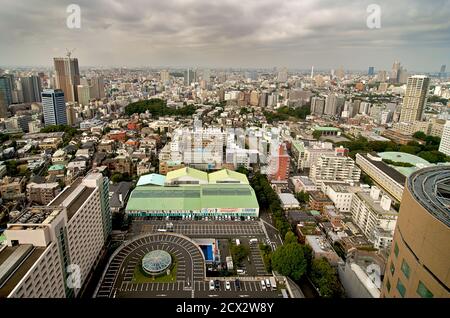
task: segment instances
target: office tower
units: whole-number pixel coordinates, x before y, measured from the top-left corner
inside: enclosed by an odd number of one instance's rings
[[[7,118],[8,109],[6,97],[3,91],[1,89],[0,92],[0,118]]]
[[[427,98],[428,89],[430,81],[429,77],[416,75],[409,78],[408,79],[406,91],[404,98],[400,116],[400,122],[406,122],[421,121],[423,113]]]
[[[314,75],[314,66],[312,66],[311,71],[311,73],[310,78],[313,79]]]
[[[169,71],[165,70],[162,70],[160,73],[161,82],[165,83],[169,82],[170,78],[170,74]]]
[[[395,61],[392,67],[392,70],[391,74],[390,79],[392,83],[398,83],[398,80],[399,72],[401,68],[401,63],[399,61]]]
[[[311,114],[318,115],[320,116],[324,114],[325,103],[325,99],[324,99],[320,97],[312,97],[311,102]]]
[[[439,77],[442,79],[446,77],[446,65],[442,65],[440,70]]]
[[[95,76],[90,79],[90,90],[89,94],[91,99],[95,99],[99,100],[105,98],[105,89],[104,78],[101,76]]]
[[[372,76],[375,75],[375,69],[372,65],[370,68],[369,66],[368,72],[368,76]]]
[[[19,78],[21,79],[20,80],[22,88],[23,96],[24,103],[41,102],[41,95],[42,89],[41,80],[38,76],[32,75],[33,76]]]
[[[377,80],[381,82],[386,82],[387,80],[387,72],[385,71],[379,71],[377,75]]]
[[[92,173],[84,178],[78,178],[46,206],[28,208],[17,217],[9,222],[4,233],[6,238],[7,245],[0,253],[1,259],[6,260],[1,264],[0,279],[0,297],[9,298],[50,298],[79,297],[84,290],[93,272],[96,268],[108,237],[111,231],[111,213],[109,205],[108,179],[104,177],[99,173]],[[74,285],[73,273],[79,273],[79,285]]]
[[[61,89],[64,93],[65,101],[69,102],[78,101],[77,94],[77,87],[80,83],[80,76],[78,62],[78,58],[72,58],[68,57],[66,58],[54,58],[54,63],[56,79],[56,88]]]
[[[259,92],[258,92],[254,90],[250,94],[250,105],[253,106],[257,106],[259,105],[259,101],[260,97]]]
[[[331,116],[335,116],[341,113],[343,109],[345,102],[345,96],[339,96],[335,94],[331,94],[326,97],[326,98],[324,114],[327,115]]]
[[[262,107],[266,107],[268,103],[268,94],[269,96],[268,92],[262,92],[260,96],[259,106]]]
[[[83,85],[79,85],[77,86],[77,90],[78,100],[79,104],[84,106],[89,105],[90,99],[90,88],[87,86]]]
[[[195,73],[192,69],[188,68],[184,73],[184,84],[185,86],[189,86],[194,82],[195,78]]]
[[[398,82],[399,84],[403,84],[407,83],[408,77],[408,73],[406,69],[402,68],[401,68],[398,73]]]
[[[283,83],[287,81],[288,79],[288,71],[286,67],[285,67],[280,70],[279,71],[277,75],[277,81],[281,83]]]
[[[422,169],[415,172],[408,177],[403,193],[399,215],[396,225],[393,241],[384,276],[381,297],[390,298],[450,298],[450,251],[448,244],[450,240],[449,194],[450,166],[439,166]]]
[[[439,147],[439,151],[447,155],[448,156],[450,156],[450,121],[446,121],[441,138],[441,141]]]
[[[54,125],[67,125],[66,107],[64,99],[64,91],[60,90],[47,89],[42,92],[42,101],[44,120],[45,126]]]
[[[13,95],[12,95],[14,88],[14,79],[13,75],[9,74],[5,74],[1,76],[0,77],[0,91],[2,91],[5,99],[6,101],[6,106],[9,107],[13,102]]]

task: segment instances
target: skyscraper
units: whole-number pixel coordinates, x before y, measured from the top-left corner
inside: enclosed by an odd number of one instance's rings
[[[369,66],[368,72],[368,76],[373,76],[375,73],[375,69],[372,65],[370,68]]]
[[[279,71],[277,75],[277,81],[281,83],[283,83],[287,81],[288,79],[288,72],[287,67],[286,69],[285,67],[280,70]]]
[[[190,86],[192,82],[194,82],[195,77],[195,73],[192,69],[188,68],[184,73],[184,85],[186,86]]]
[[[98,99],[102,99],[105,98],[105,89],[104,78],[101,76],[95,76],[90,79],[91,84],[90,91],[90,98]]]
[[[3,91],[1,89],[0,91],[0,118],[7,118],[8,107],[7,104],[6,97]]]
[[[80,76],[78,62],[78,58],[71,58],[54,58],[54,65],[56,74],[56,88],[61,89],[64,93],[65,101],[78,101],[77,94],[77,87],[80,83]]]
[[[41,81],[40,77],[33,75],[32,76],[19,78],[22,86],[23,98],[25,103],[40,102],[41,102],[41,96],[42,88]]]
[[[54,125],[67,125],[67,121],[66,108],[64,98],[64,91],[60,90],[47,89],[42,92],[42,101],[44,120],[45,126]]]
[[[5,99],[6,101],[6,105],[7,107],[13,103],[13,98],[12,94],[14,87],[14,79],[13,75],[9,74],[5,74],[1,76],[0,77],[0,91],[2,91]]]
[[[160,73],[161,82],[166,83],[167,81],[168,83],[170,79],[170,75],[169,71],[165,70],[162,70]]]
[[[421,121],[423,113],[427,98],[428,89],[430,80],[427,76],[422,76],[416,75],[408,78],[406,92],[404,98],[400,116],[400,122],[406,122]]]
[[[90,98],[90,91],[91,91],[89,87],[84,85],[78,85],[77,87],[77,91],[79,103],[80,104],[84,106],[90,105],[89,104]]]
[[[446,77],[446,65],[442,65],[440,70],[439,77],[442,79]]]
[[[393,241],[384,276],[381,297],[390,298],[450,298],[450,250],[447,245],[450,240],[450,209],[449,190],[450,166],[440,166],[422,169],[415,172],[408,177],[403,193],[399,215],[396,225]]]

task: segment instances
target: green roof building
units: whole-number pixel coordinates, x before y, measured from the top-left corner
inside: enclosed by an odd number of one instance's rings
[[[132,193],[128,201],[126,209],[126,213],[130,216],[165,217],[186,218],[221,217],[230,218],[245,217],[256,218],[259,214],[259,207],[254,190],[249,185],[243,184],[206,184],[202,185],[178,186],[177,187],[169,186],[165,187],[153,186],[141,186],[136,188]]]

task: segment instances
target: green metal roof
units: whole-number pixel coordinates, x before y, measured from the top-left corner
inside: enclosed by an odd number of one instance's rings
[[[413,165],[422,164],[426,165],[430,165],[430,163],[426,160],[422,158],[408,153],[398,152],[383,152],[377,154],[383,159],[391,160],[392,161],[397,162],[408,163]]]
[[[143,175],[140,177],[137,183],[137,186],[152,185],[164,186],[166,177],[162,175],[152,173],[154,174]]]
[[[293,141],[292,146],[293,144],[294,148],[296,148],[299,153],[305,152],[304,151],[304,143],[296,140],[297,141]]]
[[[219,185],[211,184],[205,185],[188,186],[172,187],[142,186],[137,188],[132,192],[126,208],[127,211],[131,211],[188,210],[199,210],[207,208],[259,208],[255,193],[251,186],[243,184],[221,184]]]
[[[208,175],[207,173],[193,168],[186,167],[184,168],[179,169],[167,173],[166,180],[168,182],[173,179],[179,178],[184,176],[188,176],[197,179],[208,181]]]
[[[316,126],[315,125],[314,130],[321,131],[342,131],[338,128],[334,127],[326,127]]]
[[[231,170],[225,169],[219,171],[211,173],[208,176],[210,184],[211,183],[215,183],[226,180],[227,179],[234,179],[241,182],[243,184],[249,184],[249,182],[245,174],[239,173]]]
[[[63,165],[56,164],[58,165],[53,165],[49,167],[48,171],[63,170],[65,169],[65,166]]]

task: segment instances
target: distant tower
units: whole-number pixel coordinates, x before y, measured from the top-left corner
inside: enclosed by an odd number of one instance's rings
[[[421,121],[423,113],[427,98],[428,89],[430,80],[427,76],[422,76],[416,75],[408,78],[406,91],[403,102],[400,115],[400,122],[406,122]]]
[[[311,79],[313,79],[314,75],[314,66],[312,66],[311,73]]]
[[[60,89],[64,92],[65,100],[69,102],[78,101],[77,90],[77,86],[80,85],[80,76],[78,62],[78,58],[71,58],[71,52],[69,51],[66,58],[54,58],[54,62],[56,82],[56,88]]]

